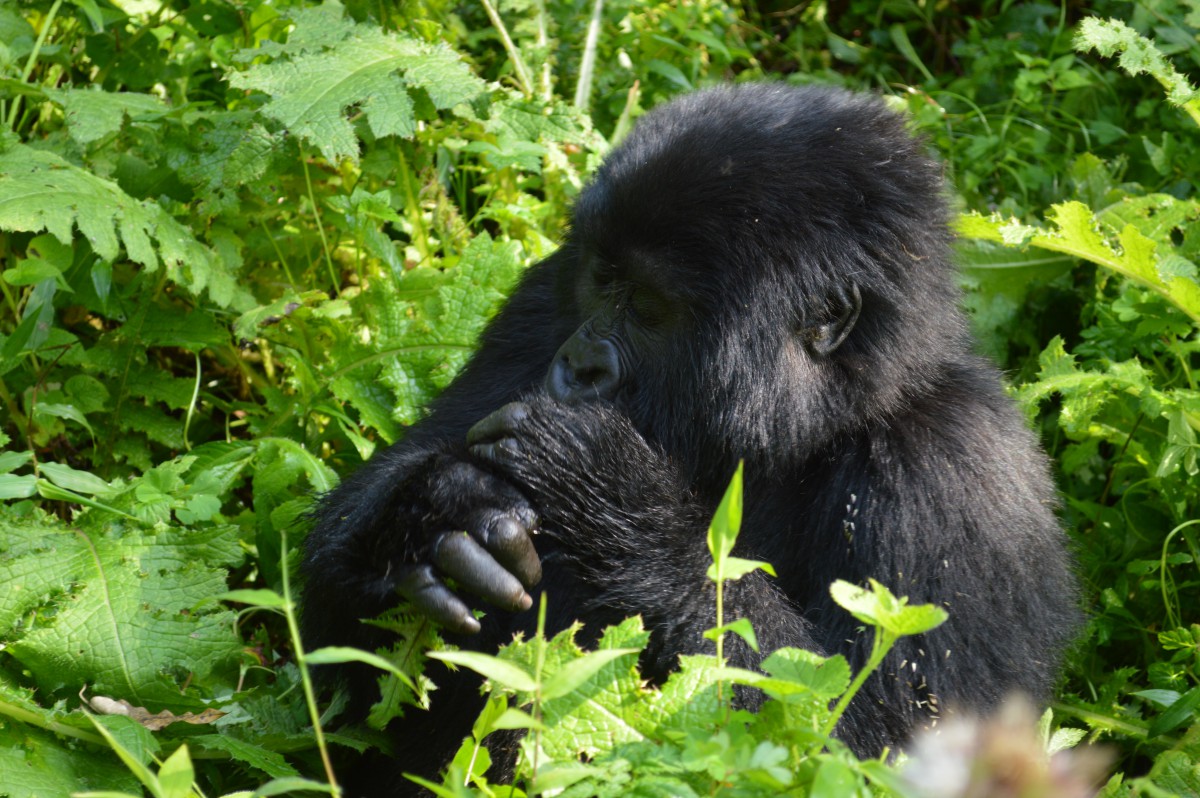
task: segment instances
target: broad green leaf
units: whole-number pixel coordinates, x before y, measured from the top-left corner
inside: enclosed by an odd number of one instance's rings
[[[132,795],[142,795],[137,779],[112,754],[97,746],[82,746],[28,724],[10,722],[6,719],[0,725],[0,789],[8,798],[44,798],[49,796],[66,798],[74,793],[91,790],[105,790]]]
[[[549,685],[564,669],[563,684],[573,683],[575,687],[560,696],[543,701],[540,717],[546,728],[540,735],[541,750],[556,759],[575,760],[581,754],[593,756],[617,743],[641,740],[648,727],[648,719],[640,715],[639,698],[647,694],[636,668],[636,657],[629,655],[644,648],[648,638],[638,618],[633,618],[605,630],[594,653],[601,655],[584,666],[571,665],[589,656],[579,649],[573,638],[579,627],[569,628],[546,643],[542,657],[543,683]],[[499,656],[516,664],[525,672],[533,672],[538,659],[535,644],[502,648]]]
[[[271,98],[261,111],[318,148],[329,163],[336,163],[345,158],[358,160],[358,141],[348,116],[351,105],[361,110],[373,135],[409,137],[415,132],[417,119],[410,87],[423,88],[437,109],[448,109],[483,92],[486,84],[472,74],[459,55],[443,43],[431,44],[399,31],[387,32],[375,26],[349,22],[341,17],[341,6],[330,2],[318,9],[299,9],[291,15],[296,28],[288,45],[259,51],[277,57],[270,63],[257,63],[244,72],[228,76],[234,87],[263,91]],[[321,42],[321,47],[309,47],[309,38]]]
[[[634,648],[616,648],[590,652],[578,659],[568,662],[551,677],[546,680],[542,692],[543,701],[560,697],[576,689],[599,672],[605,665],[626,655],[639,653],[640,649]]]
[[[79,168],[51,151],[15,144],[0,153],[0,230],[23,232],[47,231],[64,244],[72,244],[75,226],[103,261],[115,261],[123,247],[127,258],[153,271],[164,263],[169,277],[198,295],[208,287],[213,300],[226,307],[234,303],[238,293],[233,287],[232,276],[224,272],[219,261],[158,203],[133,199],[116,184]]]
[[[806,650],[791,648],[783,648],[775,651],[762,662],[762,669],[772,676],[772,682],[762,687],[769,692],[784,692],[775,682],[788,684],[811,692],[826,699],[833,699],[845,692],[850,682],[850,668],[845,658],[839,655],[827,658]]]
[[[39,479],[34,475],[24,475],[0,474],[0,500],[7,500],[28,498],[36,493]]]
[[[19,520],[0,515],[0,539],[5,540],[5,556],[0,562],[0,583],[8,587],[0,595],[0,634],[7,639],[6,652],[24,665],[40,684],[78,688],[87,684],[94,693],[126,700],[137,706],[180,707],[182,680],[203,684],[217,667],[230,663],[241,647],[233,626],[235,614],[204,600],[226,590],[224,567],[240,562],[243,555],[236,527],[191,530],[167,527],[146,533],[116,524],[93,528],[70,528],[51,521]],[[44,622],[29,628],[17,623],[35,606]]]
[[[62,106],[65,113],[68,131],[72,139],[82,146],[119,131],[126,118],[155,118],[163,115],[170,110],[158,97],[130,92],[109,92],[94,87],[85,89],[64,89],[47,91],[47,98]]]
[[[809,798],[843,798],[859,794],[859,785],[860,779],[851,767],[836,757],[829,757],[820,762],[810,790],[808,794]]]
[[[0,451],[0,474],[8,473],[32,461],[34,455],[29,451]]]
[[[1032,246],[1081,258],[1114,271],[1159,294],[1195,321],[1200,322],[1200,284],[1192,277],[1171,273],[1160,268],[1160,262],[1172,254],[1169,238],[1157,241],[1146,236],[1132,223],[1106,233],[1089,207],[1076,200],[1055,204],[1046,212],[1046,219],[1053,227],[1047,231],[1021,226],[1018,237],[1011,234],[1014,222],[1006,222],[997,217],[986,218],[974,213],[960,216],[956,224],[957,231],[962,236],[998,242],[1011,246]]]

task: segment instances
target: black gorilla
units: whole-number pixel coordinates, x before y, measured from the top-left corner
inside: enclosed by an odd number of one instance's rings
[[[728,587],[726,618],[749,617],[765,654],[783,645],[846,655],[854,666],[864,663],[871,636],[829,598],[831,581],[876,579],[915,601],[944,605],[951,619],[929,635],[904,640],[850,708],[837,734],[863,755],[902,744],[940,705],[986,710],[1014,688],[1044,698],[1075,624],[1075,586],[1045,459],[1001,385],[997,370],[974,355],[955,287],[940,170],[880,100],[831,89],[751,85],[702,91],[653,110],[609,157],[578,200],[569,237],[557,254],[530,269],[467,368],[402,442],[382,452],[322,501],[306,547],[304,619],[310,643],[380,644],[360,622],[406,597],[469,648],[492,649],[533,624],[530,593],[548,592],[552,631],[580,617],[590,631],[639,613],[653,637],[641,665],[653,677],[671,671],[679,653],[712,650],[701,633],[714,625],[714,588],[706,578],[705,527],[739,458],[746,462],[745,517],[738,555],[772,562],[780,577],[752,574]],[[469,729],[478,689],[466,681],[435,693],[432,717],[414,710],[399,738],[398,768],[426,772],[444,763]],[[762,655],[734,645],[733,663],[754,668]],[[486,600],[486,617],[477,622],[468,593]],[[374,678],[356,678],[360,698],[371,699]],[[450,592],[447,576],[467,593]]]

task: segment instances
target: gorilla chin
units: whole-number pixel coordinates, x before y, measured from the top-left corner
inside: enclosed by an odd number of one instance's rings
[[[739,458],[745,460],[745,515],[738,555],[772,562],[779,578],[753,573],[727,587],[725,616],[751,620],[763,653],[731,641],[731,664],[753,668],[776,647],[795,646],[864,664],[871,637],[828,596],[830,582],[878,580],[900,595],[949,609],[949,622],[924,636],[902,639],[854,701],[836,732],[860,756],[902,746],[930,720],[930,703],[986,713],[1014,689],[1044,700],[1078,622],[1076,587],[1046,460],[990,364],[977,357],[958,300],[940,167],[879,99],[834,89],[761,84],[709,89],[677,99],[648,113],[608,157],[577,201],[568,237],[555,255],[532,267],[486,332],[474,358],[421,422],[322,499],[305,549],[303,618],[309,645],[386,646],[382,633],[359,622],[406,599],[464,647],[490,652],[535,624],[534,597],[549,595],[549,633],[582,619],[587,635],[636,613],[654,633],[641,665],[651,678],[664,678],[681,654],[713,651],[701,633],[715,624],[714,588],[707,578],[706,525]],[[474,676],[438,672],[432,714],[414,711],[394,726],[395,756],[375,769],[373,794],[403,794],[405,771],[430,775],[449,761],[482,703]],[[345,677],[362,708],[376,698],[375,674],[346,671]]]

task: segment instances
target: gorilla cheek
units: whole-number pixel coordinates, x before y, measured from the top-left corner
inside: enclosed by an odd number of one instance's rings
[[[589,322],[580,327],[559,349],[552,362],[545,379],[545,390],[554,399],[565,402],[576,402],[600,399],[608,401],[613,400],[621,386],[621,368],[617,348],[609,338],[596,335],[592,330]]]

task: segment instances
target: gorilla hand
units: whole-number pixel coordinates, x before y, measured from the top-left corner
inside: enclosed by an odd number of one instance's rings
[[[481,627],[465,602],[442,581],[450,577],[459,587],[502,609],[517,611],[530,608],[532,600],[526,591],[541,579],[541,564],[530,537],[538,528],[539,517],[521,494],[505,482],[471,464],[445,455],[434,458],[425,478],[425,498],[429,506],[420,523],[425,532],[425,550],[416,552],[416,562],[408,562],[397,570],[394,588],[420,611],[450,631],[463,634],[477,633]]]
[[[638,552],[646,549],[646,535],[670,537],[675,530],[686,538],[678,543],[684,549],[691,547],[683,530],[694,521],[688,490],[663,454],[646,442],[627,417],[606,401],[565,403],[540,394],[506,405],[480,421],[468,433],[469,452],[520,490],[541,512],[549,534],[570,538],[562,541],[587,571],[627,567]]]

